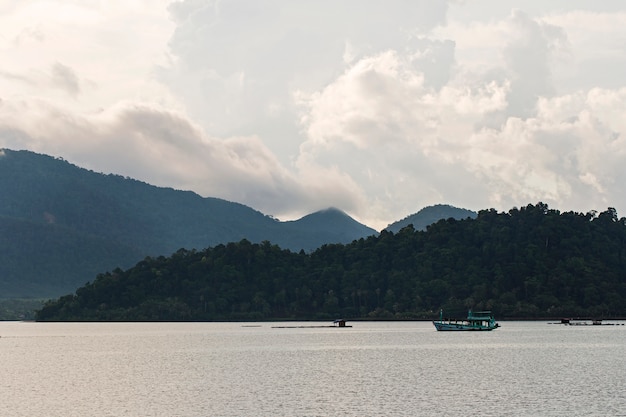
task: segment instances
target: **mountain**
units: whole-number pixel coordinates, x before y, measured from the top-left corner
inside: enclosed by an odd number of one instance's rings
[[[298,220],[284,223],[285,229],[289,231],[291,236],[307,235],[318,242],[324,241],[324,243],[349,243],[354,240],[354,236],[364,237],[378,234],[374,229],[368,229],[364,235],[363,225],[353,219],[343,211],[335,208],[329,208],[308,215]],[[278,245],[284,247],[290,247],[293,243],[286,239],[286,246]]]
[[[78,167],[62,159],[25,151],[0,150],[0,298],[19,297],[48,297],[68,292],[89,281],[98,273],[119,267],[126,268],[147,256],[169,255],[181,248],[199,249],[244,239],[254,242],[268,241],[293,251],[311,251],[326,243],[346,243],[378,233],[374,230],[357,222],[341,211],[334,209],[322,211],[295,221],[281,222],[244,205],[216,198],[204,198],[192,192],[157,187],[132,179],[112,174],[105,175]]]
[[[408,225],[412,224],[415,230],[426,230],[427,227],[443,219],[447,219],[451,218],[456,220],[460,220],[469,218],[473,219],[477,217],[477,213],[466,209],[458,208],[448,205],[440,204],[426,207],[414,214],[410,215],[403,219],[393,223],[388,226],[384,230],[396,233]]]

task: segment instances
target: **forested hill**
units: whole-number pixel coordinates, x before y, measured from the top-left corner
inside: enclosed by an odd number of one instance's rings
[[[200,251],[179,251],[170,257],[147,258],[130,269],[100,274],[94,282],[78,289],[75,293],[47,303],[37,316],[39,320],[159,320],[308,319],[357,318],[433,318],[439,309],[462,314],[468,308],[493,310],[498,318],[581,316],[607,317],[626,316],[626,219],[618,218],[614,208],[597,213],[558,212],[540,203],[502,213],[491,210],[480,211],[475,219],[439,221],[423,232],[407,227],[396,233],[386,232],[347,244],[325,245],[310,254],[289,252],[267,242],[255,244],[245,240]]]
[[[294,251],[310,251],[326,243],[348,243],[361,237],[377,234],[375,230],[357,222],[346,214],[335,209],[322,211],[297,221],[281,222],[244,205],[216,198],[204,198],[192,192],[157,187],[135,180],[111,174],[106,175],[81,168],[61,159],[26,151],[0,150],[0,297],[55,297],[74,290],[101,272],[119,267],[128,268],[146,256],[169,255],[180,248],[200,249],[219,244],[247,239],[253,242],[268,240]]]

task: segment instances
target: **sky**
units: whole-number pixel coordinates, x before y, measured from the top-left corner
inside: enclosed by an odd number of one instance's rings
[[[150,183],[242,203],[281,220],[295,219],[326,207],[336,207],[377,230],[435,203],[476,210],[493,208],[500,211],[542,202],[556,210],[582,212],[615,208],[620,216],[626,216],[626,3],[622,1],[394,0],[294,1],[290,0],[0,0],[0,148],[31,151],[55,156],[92,171],[122,175]]]

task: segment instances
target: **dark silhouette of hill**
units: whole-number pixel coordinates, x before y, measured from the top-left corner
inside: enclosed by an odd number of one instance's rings
[[[324,241],[324,243],[348,243],[354,240],[354,236],[366,237],[363,233],[363,225],[353,219],[343,211],[335,208],[328,208],[305,216],[296,221],[283,222],[284,227],[288,232],[289,238],[285,239],[279,246],[286,248],[290,248],[294,246],[292,240],[294,236],[298,236],[302,234],[309,236],[318,242]],[[366,236],[378,234],[372,228]],[[278,243],[273,240],[272,243]]]
[[[294,253],[267,242],[259,244],[244,240],[199,251],[179,250],[170,257],[146,258],[132,268],[98,275],[94,281],[59,299],[46,304],[37,314],[37,320],[230,320],[368,318],[434,318],[441,307],[449,315],[465,314],[468,308],[492,310],[500,318],[578,317],[617,318],[626,316],[626,218],[619,218],[612,207],[601,213],[559,212],[539,203],[501,213],[491,210],[481,210],[475,219],[441,220],[420,232],[409,226],[396,233],[387,231],[346,244],[326,244],[311,253]]]
[[[48,297],[71,290],[91,280],[97,271],[111,270],[112,265],[132,265],[146,255],[135,247],[118,242],[79,232],[60,225],[39,223],[31,221],[0,216],[0,298],[31,297]]]
[[[476,218],[477,213],[466,209],[458,208],[449,205],[440,204],[426,207],[414,214],[410,215],[403,219],[393,223],[386,227],[385,230],[396,233],[403,228],[412,224],[416,230],[426,230],[426,228],[440,220],[452,218],[453,219],[460,220],[468,218]]]
[[[310,251],[326,243],[346,243],[378,232],[355,221],[347,215],[337,210],[321,211],[297,221],[281,222],[244,205],[216,198],[204,198],[192,192],[157,187],[119,175],[98,173],[80,168],[61,159],[25,151],[2,150],[0,154],[0,285],[0,298],[17,297],[54,296],[71,291],[90,280],[98,273],[119,267],[126,268],[147,256],[169,255],[180,248],[199,249],[244,239],[254,242],[268,241],[294,251]]]

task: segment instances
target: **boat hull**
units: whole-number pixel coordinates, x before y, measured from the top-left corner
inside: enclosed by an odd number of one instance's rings
[[[436,330],[441,331],[490,331],[495,329],[499,326],[473,326],[468,324],[454,323],[436,322],[432,322],[436,328]]]
[[[450,319],[452,318],[444,319],[443,316],[443,310],[440,310],[440,316],[439,320],[434,320],[433,323],[437,331],[490,331],[499,327],[499,325],[495,320],[491,311],[473,312],[470,308],[466,319]]]

